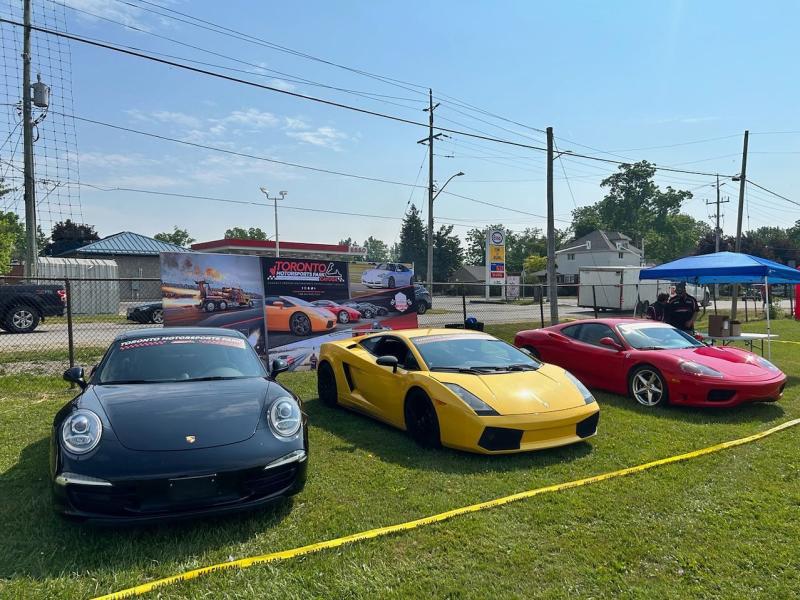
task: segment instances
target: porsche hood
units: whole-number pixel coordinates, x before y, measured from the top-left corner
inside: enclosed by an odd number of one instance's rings
[[[262,378],[248,378],[197,383],[181,382],[155,384],[93,385],[93,391],[106,414],[120,443],[130,450],[154,451],[192,450],[241,442],[253,436],[263,414],[269,382]]]
[[[548,364],[544,364],[538,370],[475,374],[440,372],[432,372],[431,377],[444,384],[456,384],[467,390],[489,405],[501,415],[540,414],[575,408],[586,405],[581,393],[565,374],[564,369]]]

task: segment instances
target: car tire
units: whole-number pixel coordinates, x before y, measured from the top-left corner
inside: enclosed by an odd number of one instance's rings
[[[152,313],[150,321],[152,323],[161,325],[164,321],[163,314],[163,309],[155,309]]]
[[[329,407],[336,407],[338,404],[338,390],[335,375],[332,366],[326,360],[320,363],[317,372],[317,388],[319,400],[325,405]]]
[[[390,289],[394,289],[395,287],[395,278],[392,276],[390,276],[387,283],[388,283],[388,288]]]
[[[35,330],[39,323],[41,318],[39,311],[35,308],[31,306],[23,304],[19,304],[13,306],[6,314],[4,325],[7,330],[11,333],[29,333]]]
[[[629,377],[628,387],[629,395],[643,406],[650,408],[657,406],[663,406],[669,403],[669,392],[665,379],[658,369],[650,365],[640,365],[632,370]]]
[[[375,316],[374,312],[370,309],[364,309],[363,313],[363,317],[366,319],[371,319]]]
[[[290,330],[294,335],[301,336],[309,335],[312,331],[312,327],[311,322],[308,316],[301,312],[295,312],[289,319]]]
[[[346,324],[349,323],[350,319],[350,315],[349,314],[346,310],[343,310],[338,313],[337,318],[338,322],[342,324]]]
[[[250,308],[254,308],[255,306],[255,301],[251,299],[251,300],[248,301],[248,304]]]
[[[210,301],[206,303],[205,302],[204,307],[205,311],[210,313],[215,311],[216,307],[216,305],[211,301]]]
[[[441,441],[438,417],[434,407],[430,400],[424,392],[418,390],[410,393],[406,400],[404,408],[406,429],[409,434],[420,447],[427,448],[441,448]]]
[[[424,301],[418,301],[417,304],[417,311],[418,315],[423,315],[427,312],[428,306],[427,308],[427,303]]]
[[[219,304],[219,307],[221,311],[225,311],[226,310],[228,306],[226,302],[225,301],[221,301]]]

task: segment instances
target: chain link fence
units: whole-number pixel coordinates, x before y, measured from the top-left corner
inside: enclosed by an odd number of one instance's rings
[[[131,279],[75,278],[28,279],[0,276],[0,376],[18,378],[21,388],[29,375],[59,376],[69,365],[94,365],[117,335],[131,329],[163,326],[160,280],[152,278]],[[490,286],[488,290],[483,284],[435,283],[428,290],[424,286],[417,288],[418,320],[420,327],[464,327],[466,320],[495,334],[511,335],[518,330],[550,325],[550,310],[547,285],[541,284]],[[558,313],[561,320],[605,316],[642,317],[655,299],[652,288],[636,285],[568,285],[558,285]],[[795,314],[794,287],[776,285],[771,287],[769,307],[765,302],[763,287],[740,288],[737,317],[744,322],[764,318],[768,309],[772,319]],[[731,286],[719,286],[719,297],[711,287],[692,292],[708,313],[731,314]]]

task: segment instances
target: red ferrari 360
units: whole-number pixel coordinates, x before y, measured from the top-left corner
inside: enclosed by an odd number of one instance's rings
[[[738,348],[708,346],[686,333],[660,322],[628,319],[593,319],[516,333],[515,345],[528,350],[543,361],[555,364],[570,371],[587,386],[632,397],[641,404],[648,407],[665,404],[705,407],[728,407],[747,402],[778,400],[782,395],[787,380],[786,375],[766,359]]]

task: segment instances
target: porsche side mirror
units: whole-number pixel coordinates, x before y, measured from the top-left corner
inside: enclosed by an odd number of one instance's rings
[[[289,370],[289,363],[284,359],[277,358],[273,360],[271,364],[270,374],[274,379],[279,374],[285,372]]]
[[[82,390],[87,388],[87,384],[84,377],[84,371],[83,367],[78,366],[74,366],[64,371],[63,375],[63,379],[71,383],[77,384]]]
[[[394,356],[388,355],[378,357],[377,364],[381,366],[392,367],[393,373],[396,373],[398,365],[398,359]]]
[[[611,337],[605,337],[600,339],[600,344],[613,348],[618,351],[620,351],[624,348]]]

